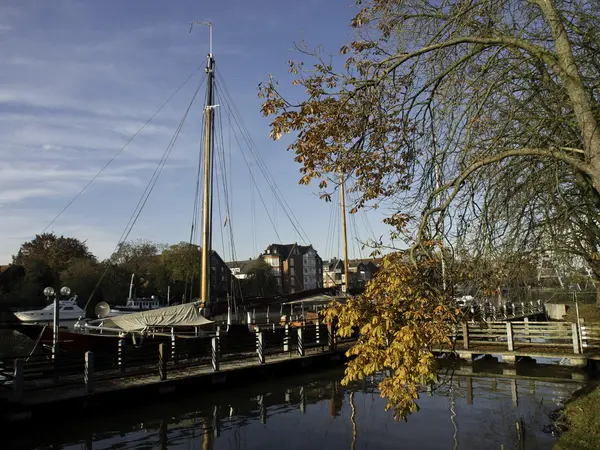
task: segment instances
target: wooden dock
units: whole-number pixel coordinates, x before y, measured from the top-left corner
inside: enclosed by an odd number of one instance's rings
[[[451,348],[438,348],[434,351],[439,354],[454,353],[468,361],[472,361],[480,356],[491,355],[500,356],[503,362],[514,364],[523,359],[547,359],[565,362],[574,367],[586,367],[589,361],[600,360],[600,324],[596,323],[540,322],[532,322],[526,320],[507,322],[464,322],[451,337],[455,346]]]
[[[225,335],[219,337],[175,340],[171,344],[145,345],[139,349],[131,348],[126,351],[121,347],[112,355],[95,355],[89,351],[84,357],[54,361],[46,355],[3,361],[4,367],[14,365],[13,371],[4,370],[0,391],[1,419],[9,421],[30,420],[45,420],[54,410],[67,408],[71,412],[120,408],[133,402],[159,398],[164,395],[172,396],[189,394],[190,390],[197,391],[241,384],[278,375],[294,374],[342,363],[352,340],[337,340],[329,325],[307,325],[300,328],[287,327],[249,332],[247,340],[231,339]]]

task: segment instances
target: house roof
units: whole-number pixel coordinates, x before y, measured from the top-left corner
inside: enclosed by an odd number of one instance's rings
[[[240,273],[243,274],[248,273],[248,272],[253,266],[253,265],[256,261],[257,260],[250,259],[249,260],[235,261],[226,262],[226,265],[231,269],[239,269]]]
[[[309,250],[317,251],[310,245],[306,246],[298,245],[297,243],[291,244],[278,244],[274,243],[269,245],[265,250],[264,255],[271,254],[276,254],[280,255],[284,259],[288,259],[294,249],[298,249],[298,250],[301,255],[306,254]]]

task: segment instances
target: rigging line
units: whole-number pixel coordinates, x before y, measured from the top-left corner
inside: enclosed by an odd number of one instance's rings
[[[183,117],[170,141],[157,166],[154,171],[150,181],[140,199],[121,237],[123,241],[125,241],[142,211],[162,171],[178,137],[200,88],[203,80],[201,80]],[[130,226],[129,231],[126,230]]]
[[[267,167],[251,137],[249,132],[243,121],[239,112],[228,91],[223,78],[217,69],[217,75],[220,79],[224,87],[224,91],[226,96],[226,101],[230,109],[234,110],[234,117],[243,135],[245,133],[244,138],[266,181],[273,193],[277,198],[284,212],[306,245],[310,240],[307,234],[303,229],[295,215],[274,180],[269,177],[269,172]],[[297,222],[298,227],[295,226]]]
[[[228,178],[232,179],[232,172],[227,170],[227,165],[225,155],[225,149],[223,133],[223,120],[221,110],[219,109],[217,116],[219,123],[219,137],[221,145],[221,152],[219,153],[223,182],[223,189],[227,222],[229,226],[228,230],[230,250],[233,261],[236,255],[235,248],[232,207],[233,206],[230,198],[231,192],[230,186],[228,186]]]
[[[217,127],[219,131],[216,141],[217,146],[220,142],[220,150],[217,154],[219,163],[221,168],[221,174],[223,185],[223,193],[225,205],[226,221],[228,222],[223,224],[223,228],[228,224],[228,239],[229,249],[232,259],[235,260],[235,246],[233,236],[233,227],[230,197],[230,190],[228,186],[228,177],[231,178],[231,172],[227,173],[227,166],[225,158],[225,149],[223,133],[223,121],[221,108],[219,108],[216,115]],[[218,99],[217,85],[215,82],[215,98]],[[223,247],[225,252],[225,246],[223,241]]]
[[[279,201],[280,205],[286,214],[292,225],[296,230],[300,234],[294,222],[286,211],[281,201],[278,197],[277,193],[274,189],[264,169],[256,158],[251,147],[251,145],[248,140],[248,136],[244,132],[238,123],[236,123],[242,136],[241,136],[250,150],[250,152],[256,162],[258,167],[270,188],[271,192],[274,194],[274,198]],[[275,225],[274,221],[268,211],[266,204],[264,206],[266,211],[269,216],[274,229],[276,230],[277,226]],[[225,104],[230,108],[230,112],[236,122],[238,120],[232,112],[233,111],[227,100],[225,98]],[[236,140],[240,146],[240,151],[245,158],[244,152],[241,145],[236,133],[234,133]],[[254,181],[257,191],[261,197],[260,190],[256,181]],[[247,164],[250,171],[251,171],[249,164]],[[303,238],[304,244],[307,241]]]
[[[223,223],[223,217],[221,205],[220,188],[219,177],[215,174],[214,178],[216,186],[216,195],[218,214],[219,220],[219,224]],[[224,257],[226,253],[223,229],[224,225],[219,225],[219,232],[221,240],[222,252]],[[215,150],[215,156],[217,156],[217,163],[221,162],[218,157],[223,148],[219,148],[219,143],[217,139],[214,144]],[[215,116],[215,121],[218,129],[219,127],[219,116],[217,113]],[[221,164],[221,181],[224,181],[223,184],[226,184],[226,180],[223,180],[224,174],[222,173],[223,169]],[[224,189],[223,195],[225,198],[225,193],[226,187]]]
[[[239,118],[234,115],[234,116],[243,138],[248,146],[250,152],[257,164],[257,165],[274,197],[274,199],[281,207],[284,213],[295,230],[300,237],[304,244],[307,244],[310,240],[300,224],[286,200],[277,186],[273,178],[269,176],[269,171],[257,150],[243,122],[238,122]],[[228,105],[230,108],[235,109],[235,106]],[[276,210],[274,210],[274,215],[276,215]],[[236,115],[239,116],[239,111]]]
[[[111,259],[128,237],[139,217],[163,169],[167,159],[171,152],[191,108],[196,98],[198,92],[203,82],[203,78],[198,85],[194,94],[178,126],[154,172],[138,204],[141,205],[136,215],[137,206],[127,224],[118,242],[109,259]],[[111,266],[108,263],[100,278],[92,291],[84,308],[85,311]],[[142,199],[146,196],[145,200]]]
[[[173,93],[155,112],[133,135],[109,160],[73,198],[44,229],[41,233],[45,233],[62,215],[84,192],[103,172],[125,149],[145,128],[161,111],[173,98],[188,82],[201,68],[202,64],[195,69]]]
[[[244,152],[240,150],[240,152],[248,170],[253,184],[255,186],[260,199],[271,224],[278,239],[281,243],[281,239],[275,226],[274,225],[273,220],[269,212],[263,197],[257,185],[256,181],[249,163]],[[234,131],[234,138],[238,144],[241,150],[241,146],[237,135]],[[229,110],[226,110],[227,116],[231,125],[231,115]]]

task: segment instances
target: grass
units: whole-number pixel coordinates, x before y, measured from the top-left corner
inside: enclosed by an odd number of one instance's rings
[[[580,395],[566,405],[559,418],[556,425],[562,429],[567,428],[567,431],[562,434],[554,447],[554,450],[596,450],[600,449],[600,386],[597,386],[592,389],[583,391]]]

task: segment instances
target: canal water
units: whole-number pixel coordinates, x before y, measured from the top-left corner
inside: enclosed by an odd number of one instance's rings
[[[419,401],[420,411],[409,417],[407,422],[396,422],[377,391],[377,376],[345,388],[341,386],[342,369],[256,384],[232,390],[191,394],[183,400],[151,402],[142,405],[114,404],[112,412],[101,417],[74,417],[67,411],[56,411],[62,422],[51,426],[42,426],[3,440],[2,449],[95,449],[282,449],[286,450],[307,449],[459,449],[468,450],[491,449],[550,449],[556,439],[543,429],[552,423],[549,414],[583,384],[571,379],[565,368],[557,368],[565,379],[501,375],[462,375],[456,373],[441,386],[430,393],[425,392]]]

